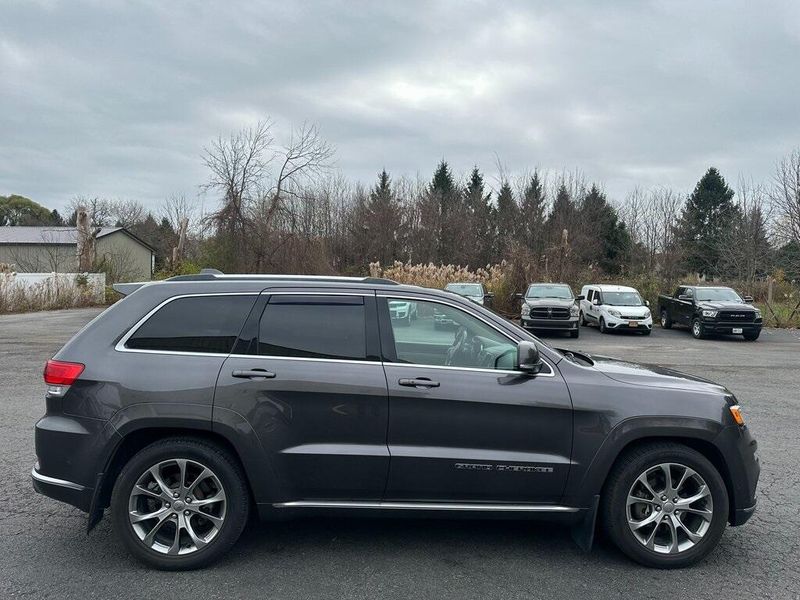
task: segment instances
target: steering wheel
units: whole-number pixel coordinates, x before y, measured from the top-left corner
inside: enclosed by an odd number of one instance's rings
[[[483,350],[483,345],[480,339],[470,333],[465,327],[461,326],[457,331],[453,343],[447,352],[445,364],[448,366],[477,366],[477,361]]]

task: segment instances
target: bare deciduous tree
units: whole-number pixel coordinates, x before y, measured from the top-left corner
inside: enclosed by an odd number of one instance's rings
[[[800,242],[800,148],[793,151],[778,163],[771,192],[771,198],[777,214],[775,224],[782,243],[787,243],[791,241]]]

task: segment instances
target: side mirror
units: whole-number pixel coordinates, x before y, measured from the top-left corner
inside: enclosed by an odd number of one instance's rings
[[[530,374],[536,374],[540,372],[543,365],[538,348],[535,343],[527,341],[520,341],[517,347],[517,353],[516,366],[517,370]]]
[[[753,297],[749,295],[745,295],[744,298],[743,297],[745,303],[750,304],[754,301]]]
[[[489,299],[490,299],[494,298],[494,293],[489,292],[484,295],[484,298]]]
[[[516,299],[523,299],[523,294],[521,293],[515,293],[515,295],[514,295]]]
[[[690,301],[691,299],[691,297],[687,295],[682,294],[678,296],[678,300],[686,301]]]
[[[650,307],[650,303],[649,300],[645,300],[645,305],[648,307]]]
[[[584,295],[580,295],[575,298],[576,303],[577,302],[581,302],[579,301],[585,300],[585,296]]]

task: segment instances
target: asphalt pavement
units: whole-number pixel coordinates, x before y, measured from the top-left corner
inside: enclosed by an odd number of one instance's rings
[[[0,475],[5,483],[0,518],[0,598],[167,598],[171,599],[252,598],[466,599],[515,598],[645,598],[698,600],[708,598],[800,598],[800,331],[765,330],[758,342],[749,343],[737,338],[694,340],[686,330],[655,330],[650,337],[627,334],[600,335],[595,328],[583,328],[579,339],[547,337],[553,345],[644,362],[657,363],[715,380],[734,391],[759,442],[762,467],[758,509],[748,525],[727,530],[718,548],[701,565],[678,571],[650,570],[632,563],[603,538],[588,555],[574,545],[566,527],[540,522],[451,520],[307,519],[276,523],[251,524],[236,547],[219,564],[200,572],[172,573],[150,571],[130,559],[112,533],[107,518],[87,537],[85,514],[33,492],[29,475],[34,459],[33,423],[44,412],[42,364],[74,333],[100,311],[91,309],[0,316]]]

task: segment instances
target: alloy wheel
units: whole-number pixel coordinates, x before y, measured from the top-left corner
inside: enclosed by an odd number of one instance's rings
[[[186,459],[171,459],[162,461],[151,467],[139,476],[129,496],[129,521],[135,533],[145,546],[161,554],[174,555],[184,555],[194,553],[207,545],[218,535],[225,520],[227,505],[226,494],[220,480],[212,470],[197,461]]]
[[[696,546],[703,538],[710,528],[713,516],[713,502],[710,489],[700,474],[687,466],[675,463],[662,463],[649,468],[635,480],[628,493],[626,508],[626,517],[630,530],[637,541],[650,550],[660,554],[678,554]]]

